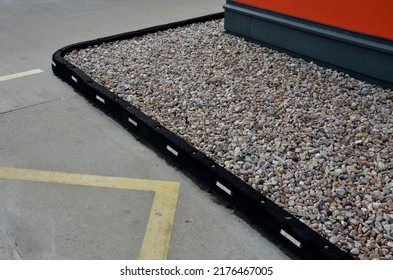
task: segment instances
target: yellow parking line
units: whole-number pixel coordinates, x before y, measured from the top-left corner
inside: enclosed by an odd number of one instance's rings
[[[173,182],[127,178],[81,174],[35,170],[0,167],[0,179],[4,179],[28,181],[61,184],[101,187],[124,189],[144,191],[153,191],[155,194],[144,238],[139,256],[139,259],[166,259],[168,254],[170,240],[179,192],[179,182]]]
[[[40,73],[44,72],[40,69],[33,69],[35,70],[31,70],[14,74],[12,74],[0,77],[0,82],[23,77]]]
[[[170,186],[170,191],[167,186],[164,185],[156,187],[154,200],[146,230],[139,257],[140,260],[157,259],[166,259],[169,248],[170,240],[178,197],[179,189],[179,184]],[[162,218],[167,217],[169,218]]]

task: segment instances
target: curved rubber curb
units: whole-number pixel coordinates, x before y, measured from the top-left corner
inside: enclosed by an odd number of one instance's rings
[[[134,37],[200,22],[223,18],[223,12],[205,16],[116,35],[70,45],[59,50],[52,55],[52,69],[55,74],[70,85],[92,103],[114,119],[135,136],[173,164],[181,169],[209,191],[213,193],[236,210],[247,221],[267,235],[273,241],[279,244],[282,249],[294,257],[304,259],[353,259],[350,255],[341,250],[290,214],[272,202],[243,181],[196,149],[184,140],[147,116],[142,112],[104,87],[96,83],[81,70],[65,60],[62,56],[76,49],[82,49],[92,45],[97,45],[111,41],[129,39]]]

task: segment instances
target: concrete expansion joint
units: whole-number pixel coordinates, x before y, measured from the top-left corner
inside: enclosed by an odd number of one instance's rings
[[[58,98],[41,102],[26,106],[21,107],[14,109],[1,112],[0,111],[0,115],[3,115],[14,112],[36,107],[46,104],[63,100],[70,98],[75,98],[73,97],[61,97],[59,98]]]
[[[13,251],[17,253],[17,254],[21,259],[25,259],[25,257],[20,248],[15,239],[6,225],[2,219],[0,217],[0,224],[5,232],[12,243],[13,249]]]

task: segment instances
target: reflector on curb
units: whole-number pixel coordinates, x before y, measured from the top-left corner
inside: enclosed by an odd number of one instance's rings
[[[138,125],[136,121],[135,121],[129,117],[128,120],[130,123],[137,127],[137,125]]]
[[[96,96],[97,101],[98,100],[104,104],[105,104],[105,100],[101,97],[97,95]]]
[[[298,247],[301,248],[302,246],[302,244],[292,236],[282,229],[280,230],[280,234],[287,238],[290,241]]]
[[[168,151],[169,151],[176,156],[178,156],[178,152],[174,149],[168,145],[166,146],[168,147],[166,147]]]
[[[226,187],[218,181],[216,182],[216,186],[220,188],[222,190],[228,194],[232,196],[232,191]]]

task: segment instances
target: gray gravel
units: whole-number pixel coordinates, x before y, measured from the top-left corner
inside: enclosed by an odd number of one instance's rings
[[[182,137],[276,203],[284,208],[330,241],[359,259],[393,259],[393,92],[352,78],[345,74],[321,67],[254,44],[223,32],[223,21],[218,20],[148,35],[130,40],[119,41],[72,52],[65,57],[87,73],[93,79],[134,105],[172,131]]]

